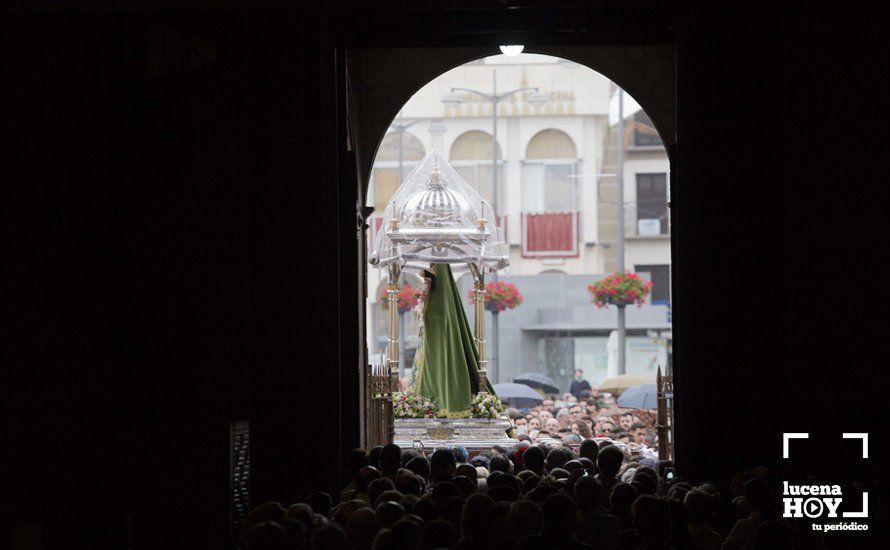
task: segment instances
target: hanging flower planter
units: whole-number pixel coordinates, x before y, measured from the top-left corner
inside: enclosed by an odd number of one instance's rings
[[[410,311],[416,307],[419,301],[420,293],[419,291],[406,284],[405,284],[399,293],[398,300],[398,312],[401,314]],[[388,297],[388,291],[385,287],[380,295],[381,306],[388,309],[389,304]]]
[[[623,274],[616,272],[595,283],[588,286],[588,290],[592,296],[592,301],[598,309],[610,305],[619,306],[626,306],[635,304],[639,307],[646,302],[646,296],[654,286],[652,282],[641,279],[637,273],[628,271]]]
[[[486,290],[485,309],[490,312],[497,313],[517,307],[522,303],[523,298],[515,284],[502,281],[495,283],[490,283],[486,284]],[[472,304],[475,291],[471,288],[468,292],[467,296]]]

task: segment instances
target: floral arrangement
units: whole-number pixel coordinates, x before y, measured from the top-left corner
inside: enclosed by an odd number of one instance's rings
[[[522,303],[523,298],[516,285],[507,282],[499,281],[496,283],[490,283],[486,284],[485,309],[493,313],[498,313],[508,309],[512,309],[518,306]],[[467,295],[468,299],[472,302],[474,297],[474,289],[471,288]]]
[[[400,291],[398,297],[398,311],[400,314],[410,311],[416,307],[419,302],[421,292],[417,290],[406,284],[405,283]],[[384,308],[388,308],[388,289],[384,288],[380,295],[380,302]]]
[[[393,395],[394,417],[399,418],[436,418],[440,413],[440,408],[434,400],[424,397],[413,392],[395,392]]]
[[[471,405],[471,418],[483,418],[492,419],[499,418],[505,413],[505,407],[497,396],[493,394],[483,393],[480,392],[474,396]]]
[[[593,303],[599,308],[609,305],[623,306],[635,304],[639,307],[646,301],[645,297],[650,291],[653,286],[652,282],[641,279],[637,273],[627,271],[623,274],[616,272],[595,283],[588,286],[588,290],[591,294]]]

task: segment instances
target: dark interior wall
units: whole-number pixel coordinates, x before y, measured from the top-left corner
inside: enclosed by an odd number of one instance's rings
[[[3,353],[5,464],[13,474],[2,494],[2,525],[40,524],[50,548],[67,548],[74,533],[93,536],[92,548],[121,547],[130,516],[134,548],[225,547],[227,534],[227,430],[229,420],[251,420],[255,499],[289,502],[317,488],[336,489],[341,450],[358,443],[354,375],[358,342],[355,219],[358,182],[344,146],[342,48],[446,46],[541,41],[568,46],[677,42],[677,144],[672,148],[675,326],[682,475],[726,477],[740,467],[776,460],[782,431],[806,431],[835,439],[842,430],[886,433],[875,412],[880,401],[882,348],[880,327],[868,321],[873,302],[885,299],[886,288],[876,284],[862,300],[824,300],[826,285],[879,258],[884,235],[879,201],[861,201],[857,189],[881,197],[869,163],[881,155],[864,137],[873,131],[848,101],[848,84],[870,105],[880,104],[867,56],[878,30],[860,25],[856,41],[848,43],[832,13],[768,19],[741,10],[720,14],[692,9],[589,8],[536,11],[489,9],[437,13],[369,12],[367,7],[336,6],[334,11],[207,14],[4,14],[2,21],[4,136],[9,143],[2,167],[10,215],[4,216]],[[844,398],[862,406],[841,416],[832,403]],[[839,375],[867,383],[838,385]],[[811,192],[822,183],[834,192]],[[820,375],[826,365],[843,371]]]

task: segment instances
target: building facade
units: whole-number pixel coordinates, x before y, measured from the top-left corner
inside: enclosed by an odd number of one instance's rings
[[[453,69],[425,85],[405,105],[377,150],[366,204],[376,209],[368,224],[371,244],[379,228],[380,216],[402,178],[433,148],[441,152],[464,178],[494,205],[510,248],[510,266],[499,278],[516,284],[525,299],[519,308],[499,314],[499,345],[493,373],[494,382],[505,382],[521,372],[544,372],[567,387],[574,369],[581,368],[593,383],[613,375],[608,340],[618,321],[614,308],[596,310],[585,287],[614,270],[616,265],[617,97],[615,85],[606,77],[579,64],[547,56],[524,54],[514,58],[499,56],[482,59]],[[626,145],[624,168],[626,269],[634,269],[655,283],[651,303],[628,312],[628,372],[653,377],[656,366],[668,367],[670,332],[670,228],[667,210],[668,158],[650,120],[625,93]],[[369,268],[368,346],[371,358],[386,347],[385,306],[379,302],[386,275]],[[494,159],[492,134],[495,104],[474,92],[459,91],[459,105],[442,102],[455,86],[492,94],[496,86],[497,94],[535,86],[548,99],[543,105],[534,102],[531,90],[514,94],[497,103],[497,192],[495,197],[492,174]],[[403,316],[405,357],[409,364],[416,344],[417,324],[411,313]],[[458,279],[464,293],[470,288],[469,276]]]

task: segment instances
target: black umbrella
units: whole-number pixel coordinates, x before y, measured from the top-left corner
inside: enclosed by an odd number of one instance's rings
[[[527,385],[514,383],[503,383],[493,385],[495,392],[500,400],[516,408],[528,408],[540,405],[543,401],[543,397],[536,391]]]
[[[538,388],[542,390],[546,393],[558,394],[560,391],[555,382],[547,376],[539,373],[524,373],[514,377],[514,383],[524,384],[533,388]]]

